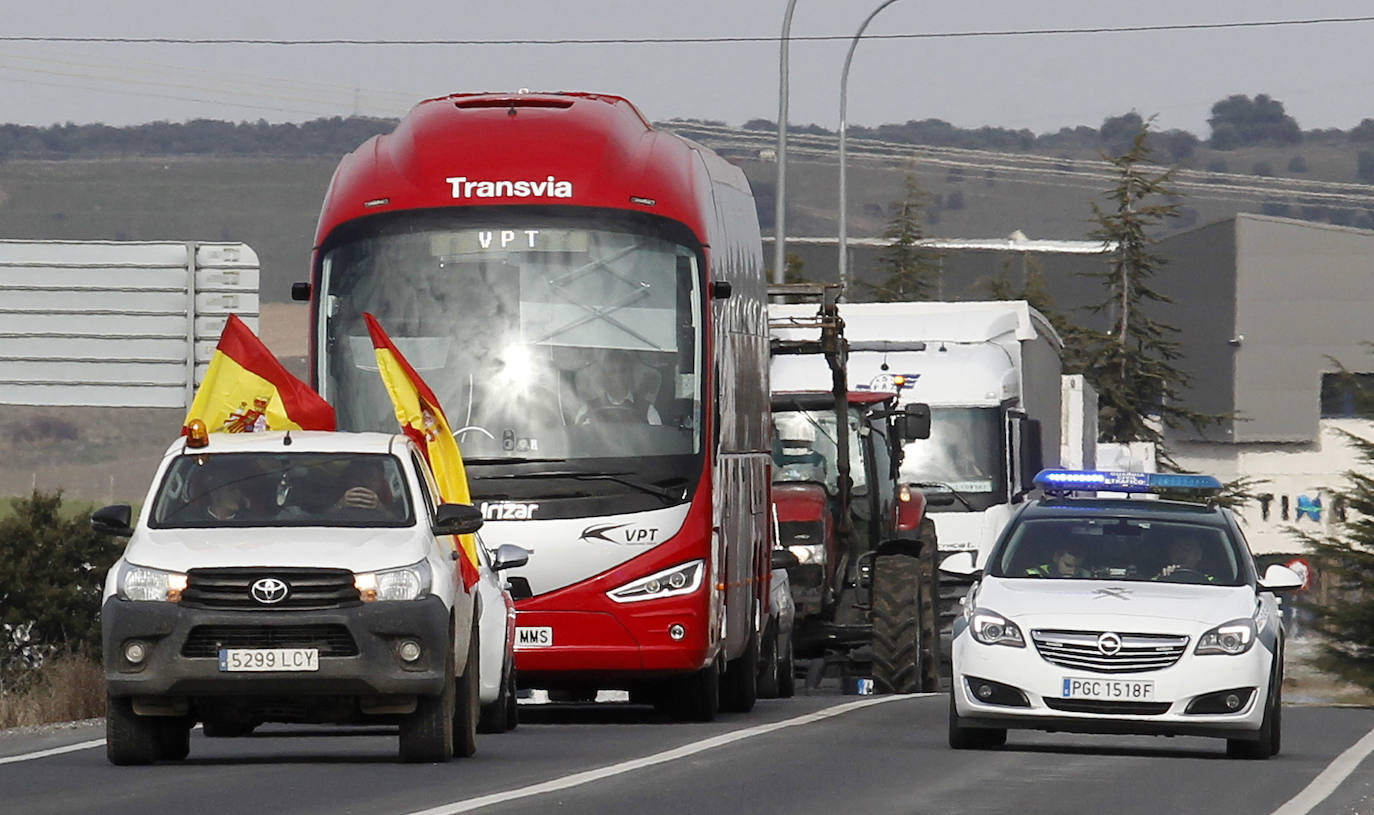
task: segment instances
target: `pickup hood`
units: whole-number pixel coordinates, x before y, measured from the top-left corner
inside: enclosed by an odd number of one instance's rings
[[[360,572],[404,566],[417,562],[427,555],[425,531],[418,528],[265,527],[261,528],[203,529],[138,529],[124,552],[124,559],[133,564],[180,572],[190,569],[249,566],[340,568]]]
[[[984,578],[978,589],[976,605],[1004,615],[1025,629],[1062,627],[1088,629],[1117,629],[1135,625],[1139,631],[1152,631],[1151,621],[1190,628],[1195,624],[1209,627],[1235,619],[1251,616],[1255,610],[1255,592],[1249,586],[1214,586],[1122,581]]]

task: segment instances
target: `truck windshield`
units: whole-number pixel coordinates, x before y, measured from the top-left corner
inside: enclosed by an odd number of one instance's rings
[[[838,458],[835,414],[833,410],[774,410],[773,415],[774,435],[773,444],[774,482],[811,481],[823,484],[829,492],[834,493],[838,483]],[[864,491],[867,479],[863,448],[859,436],[860,418],[852,409],[848,416],[850,475],[856,493]]]
[[[416,522],[399,462],[394,456],[379,454],[263,453],[190,454],[175,459],[166,471],[154,501],[149,525],[155,528],[199,528],[273,526],[382,527],[410,527]]]
[[[1004,491],[1002,414],[995,408],[954,408],[933,406],[931,412],[931,434],[929,438],[905,444],[903,461],[900,469],[902,482],[940,483],[963,495],[998,493]]]
[[[487,464],[580,459],[630,459],[697,454],[702,450],[701,280],[698,251],[681,236],[647,222],[554,210],[489,210],[410,213],[347,233],[322,255],[319,335],[321,392],[336,408],[340,430],[394,429],[394,411],[379,379],[363,313],[371,313],[439,398],[465,457]]]

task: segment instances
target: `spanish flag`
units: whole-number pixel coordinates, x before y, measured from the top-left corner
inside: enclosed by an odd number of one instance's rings
[[[371,313],[365,313],[364,317],[373,343],[380,375],[393,403],[401,429],[423,451],[435,477],[443,502],[470,504],[471,500],[464,466],[459,448],[437,398],[396,347]],[[459,543],[463,556],[459,561],[465,588],[470,588],[479,579],[474,535],[460,535]]]
[[[194,418],[203,421],[210,432],[252,432],[262,430],[335,430],[334,409],[308,385],[289,373],[247,325],[234,314],[230,314],[205,376],[199,386],[183,425],[184,429]]]

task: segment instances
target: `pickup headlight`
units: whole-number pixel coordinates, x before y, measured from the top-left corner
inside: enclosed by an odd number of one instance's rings
[[[1206,632],[1201,636],[1195,649],[1195,654],[1200,655],[1216,654],[1233,655],[1243,654],[1251,648],[1256,640],[1258,631],[1254,620],[1250,618],[1242,618],[1225,623]]]
[[[636,602],[690,594],[700,587],[704,573],[704,561],[698,560],[673,567],[634,581],[607,592],[608,597],[615,602],[622,603]]]
[[[187,584],[187,578],[185,574],[123,563],[117,579],[117,591],[120,598],[131,601],[179,602]]]
[[[969,632],[977,642],[987,645],[1003,645],[1020,648],[1025,646],[1024,638],[1018,626],[1001,615],[984,608],[975,608],[970,617]]]
[[[386,601],[404,601],[418,599],[429,595],[432,585],[432,572],[428,561],[423,560],[415,564],[397,569],[355,573],[355,585],[363,602]]]

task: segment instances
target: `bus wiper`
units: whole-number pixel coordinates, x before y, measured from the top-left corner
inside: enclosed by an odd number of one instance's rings
[[[601,480],[614,482],[633,488],[662,499],[668,503],[678,502],[686,498],[687,490],[685,486],[667,488],[650,483],[622,477],[630,474],[626,472],[613,472],[607,473],[582,470],[544,470],[525,473],[507,473],[483,477],[485,481],[504,480],[565,478],[583,481]]]
[[[942,492],[947,492],[960,502],[968,511],[973,512],[977,511],[973,505],[959,492],[950,485],[943,482],[912,482],[911,486],[923,489],[928,488],[934,488],[938,489]]]

